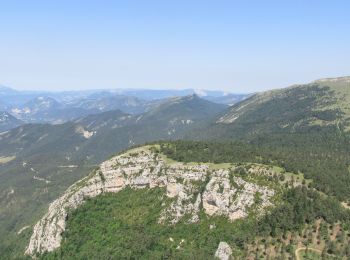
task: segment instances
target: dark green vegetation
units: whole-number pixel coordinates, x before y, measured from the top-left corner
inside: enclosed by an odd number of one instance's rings
[[[243,101],[232,106],[215,121],[217,122],[206,125],[203,132],[199,128],[193,131],[193,135],[189,134],[190,139],[232,139],[240,138],[249,139],[257,136],[274,133],[299,133],[320,131],[324,127],[334,126],[340,131],[347,129],[350,124],[348,110],[344,108],[337,95],[336,91],[328,87],[315,84],[301,86],[257,94]],[[349,92],[346,96],[350,96]]]
[[[72,169],[68,168],[56,168],[49,165],[50,161],[47,162],[43,161],[44,167],[40,168],[40,172],[32,172],[31,169],[37,166],[29,165],[25,167],[21,165],[15,166],[8,171],[4,175],[0,175],[4,182],[0,182],[0,187],[1,191],[0,196],[0,250],[1,254],[0,259],[4,259],[23,258],[24,249],[27,245],[32,232],[32,226],[45,214],[48,204],[57,198],[66,190],[68,186],[86,175],[86,173],[91,171],[92,167],[86,166],[81,166]],[[34,179],[33,176],[43,176],[39,174],[47,174],[47,178],[52,181],[48,184],[43,180]],[[19,175],[18,172],[19,167],[23,167]],[[16,179],[10,175],[16,176],[18,174]],[[0,164],[0,174],[2,168]],[[23,227],[24,229],[20,232]]]
[[[349,171],[350,159],[350,139],[348,134],[341,133],[333,127],[323,128],[318,131],[303,133],[294,133],[284,134],[282,133],[260,136],[248,142],[203,142],[181,141],[174,142],[169,145],[165,144],[161,145],[161,151],[171,158],[181,161],[216,162],[214,163],[227,162],[258,162],[280,166],[291,172],[302,172],[306,178],[314,180],[312,186],[318,190],[330,195],[336,196],[341,201],[349,201],[350,197],[350,175]]]
[[[283,196],[281,204],[276,207],[259,221],[258,229],[260,234],[267,236],[274,236],[284,234],[288,231],[293,231],[302,229],[305,224],[312,223],[317,219],[321,219],[331,224],[339,221],[343,223],[347,230],[350,228],[350,218],[349,211],[343,208],[337,200],[322,195],[305,187],[286,190]]]
[[[233,248],[237,256],[245,257],[248,253],[248,245],[254,242],[257,237],[275,237],[292,232],[303,230],[305,223],[311,223],[318,218],[323,218],[329,223],[340,221],[347,224],[347,229],[350,222],[349,215],[336,203],[332,199],[324,198],[315,192],[302,188],[296,188],[285,192],[281,204],[264,217],[258,220],[253,217],[231,223],[223,217],[209,217],[201,212],[201,221],[197,224],[190,224],[179,223],[175,225],[161,225],[157,223],[161,210],[171,201],[165,197],[163,189],[141,190],[127,189],[116,194],[106,194],[90,200],[81,207],[69,214],[66,230],[61,248],[54,252],[42,255],[43,259],[163,259],[211,259],[220,241],[227,241]]]
[[[321,87],[317,85],[297,87],[285,90],[282,94],[272,96],[268,101],[256,104],[253,110],[248,110],[237,118],[232,127],[237,127],[237,131],[250,129],[246,135],[253,135],[265,133],[278,132],[298,132],[309,131],[314,125],[320,127],[322,123],[331,122],[341,118],[342,111],[336,108],[332,109],[329,107],[337,102],[333,91],[326,87]],[[235,112],[239,105],[237,105],[231,109]],[[245,102],[250,102],[250,99]]]
[[[249,256],[253,259],[296,259],[293,257],[298,255],[301,259],[322,259],[326,260],[331,259],[349,259],[350,255],[350,234],[348,228],[347,230],[342,223],[327,224],[323,219],[319,219],[307,225],[297,231],[287,232],[280,235],[264,237],[257,237],[253,243],[248,245],[246,249],[249,251]]]

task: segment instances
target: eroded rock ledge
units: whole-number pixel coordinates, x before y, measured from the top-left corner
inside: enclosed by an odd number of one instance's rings
[[[261,211],[272,204],[271,199],[274,194],[274,190],[245,181],[241,177],[233,176],[229,169],[211,169],[208,164],[200,164],[188,165],[181,163],[166,163],[165,159],[160,155],[151,151],[148,147],[140,147],[115,157],[101,164],[100,168],[87,177],[71,186],[62,196],[50,204],[48,211],[35,226],[25,253],[31,255],[57,249],[60,245],[68,211],[77,208],[88,198],[95,197],[105,192],[118,192],[126,187],[137,188],[143,188],[166,187],[166,195],[175,199],[168,207],[163,210],[159,218],[159,224],[175,224],[186,215],[191,217],[186,222],[191,223],[200,221],[198,214],[201,208],[209,215],[226,215],[232,222],[236,219],[246,217],[253,204],[257,210]],[[256,200],[258,194],[259,202]]]

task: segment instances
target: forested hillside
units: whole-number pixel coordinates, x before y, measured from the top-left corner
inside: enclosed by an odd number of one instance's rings
[[[312,184],[315,188],[327,194],[335,196],[342,201],[348,201],[350,197],[350,176],[349,172],[350,158],[350,138],[348,134],[339,132],[334,126],[313,131],[302,133],[281,133],[259,136],[246,142],[239,141],[231,142],[205,142],[179,141],[170,146],[164,146],[163,151],[169,156],[177,160],[183,161],[224,162],[231,161],[235,162],[246,161],[250,161],[266,163],[280,166],[291,172],[302,172],[306,177],[315,180]]]
[[[227,111],[223,113],[213,122],[205,127],[204,131],[198,131],[201,135],[201,139],[215,138],[219,139],[226,138],[254,138],[259,135],[275,133],[296,133],[314,131],[318,131],[325,127],[334,126],[340,131],[348,131],[350,124],[350,114],[349,110],[350,92],[349,77],[316,81],[309,84],[292,86],[287,88],[258,93],[245,100],[230,107]],[[197,137],[189,135],[190,139]]]
[[[160,259],[164,258],[177,259],[190,259],[198,256],[202,259],[212,259],[218,244],[223,240],[229,244],[235,257],[245,258],[252,257],[285,259],[294,257],[298,248],[309,247],[318,249],[316,256],[333,257],[350,257],[349,237],[350,213],[334,196],[324,194],[313,187],[315,182],[298,173],[289,172],[284,168],[276,166],[279,162],[278,157],[274,156],[275,160],[267,160],[263,157],[272,155],[253,145],[241,143],[211,143],[181,141],[177,142],[164,142],[159,145],[155,144],[156,160],[159,155],[166,154],[169,165],[159,176],[181,166],[175,161],[183,161],[189,170],[197,165],[204,165],[203,162],[210,163],[212,171],[208,176],[215,176],[215,171],[224,168],[230,169],[230,178],[243,178],[279,190],[271,207],[262,215],[250,208],[249,215],[244,220],[238,219],[232,221],[227,217],[216,215],[207,216],[208,208],[205,195],[201,196],[204,201],[199,207],[199,219],[194,222],[187,222],[191,218],[191,214],[172,225],[159,223],[159,216],[175,199],[164,196],[169,193],[169,187],[165,190],[160,189],[148,190],[148,186],[128,188],[115,194],[109,193],[90,199],[82,206],[68,214],[66,230],[63,234],[63,241],[60,248],[51,253],[42,255],[43,259],[97,258],[132,257],[143,259]],[[270,164],[273,170],[268,174],[254,170]],[[137,150],[132,150],[127,154],[133,158],[139,156]],[[219,186],[216,195],[225,194],[226,188]],[[254,201],[259,205],[261,198],[256,194]],[[141,174],[146,179],[147,172],[145,167]],[[205,184],[202,189],[207,189],[211,185]],[[125,162],[130,167],[135,167],[129,162]],[[105,175],[106,180],[111,180],[109,175]],[[112,158],[110,165],[116,165]],[[182,176],[189,176],[185,170]],[[213,203],[220,203],[218,198]],[[185,200],[180,205],[187,205]],[[180,179],[184,185],[186,181]]]

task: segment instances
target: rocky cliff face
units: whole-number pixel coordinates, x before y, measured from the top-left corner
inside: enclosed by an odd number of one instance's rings
[[[117,192],[127,187],[138,189],[143,188],[165,187],[167,196],[173,198],[173,202],[159,215],[159,224],[175,224],[186,215],[188,224],[200,221],[198,214],[202,208],[207,215],[224,215],[233,221],[247,216],[249,211],[253,206],[261,212],[272,204],[271,199],[274,195],[274,190],[244,180],[240,177],[232,175],[232,168],[213,168],[208,164],[198,164],[190,165],[174,162],[170,163],[161,155],[153,151],[152,147],[140,147],[115,157],[101,164],[100,168],[72,186],[59,198],[50,204],[48,211],[35,226],[28,246],[25,253],[31,255],[57,249],[61,245],[62,233],[65,229],[65,221],[69,210],[75,209],[87,199],[105,192]]]

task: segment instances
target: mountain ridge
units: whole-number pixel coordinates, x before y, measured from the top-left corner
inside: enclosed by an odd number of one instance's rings
[[[24,122],[18,119],[9,113],[5,111],[0,111],[0,132],[6,131],[24,124]]]
[[[348,104],[348,100],[350,100],[350,85],[342,79],[331,79],[331,82],[337,82],[337,86],[329,84],[329,79],[321,81],[317,80],[312,83],[301,85],[296,85],[283,89],[269,91],[256,94],[245,100],[231,107],[230,110],[217,119],[217,123],[221,123],[231,125],[244,125],[250,122],[255,122],[254,128],[263,127],[264,121],[273,125],[269,129],[275,131],[299,131],[298,129],[315,127],[325,125],[334,125],[344,128],[345,130],[349,129],[350,112]]]

